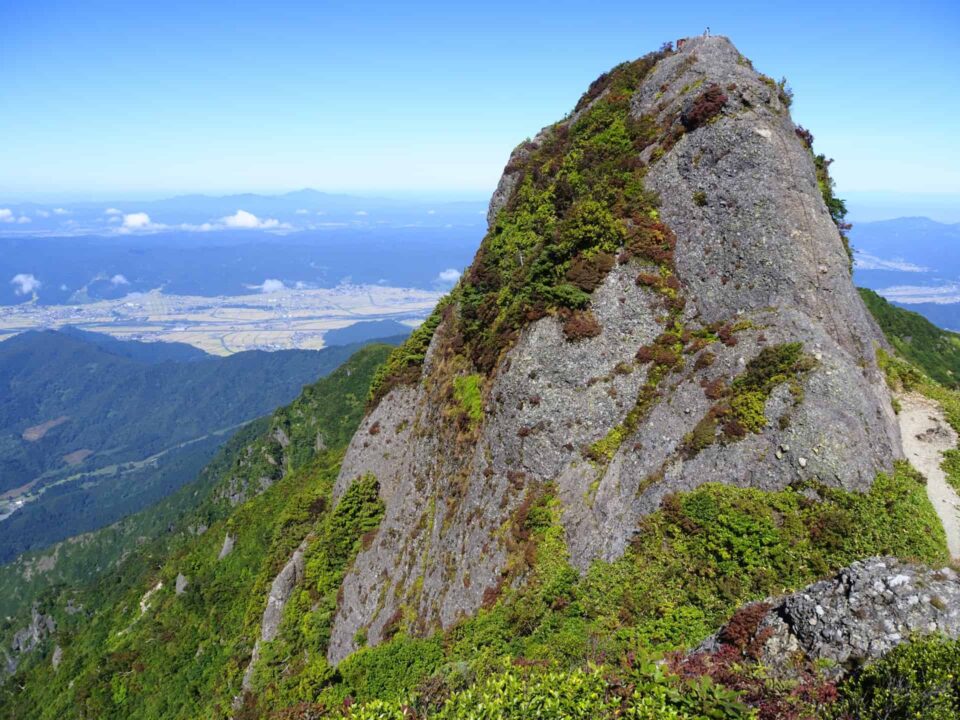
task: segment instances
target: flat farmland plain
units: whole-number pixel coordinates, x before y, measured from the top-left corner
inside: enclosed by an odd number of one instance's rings
[[[417,325],[432,309],[443,293],[433,291],[372,285],[340,285],[331,289],[283,289],[276,292],[210,297],[166,294],[159,290],[130,294],[122,298],[78,304],[47,305],[31,302],[0,307],[0,340],[30,329],[54,329],[69,325],[84,330],[102,333],[121,339],[188,343],[212,354],[223,355],[254,349],[319,349],[324,347],[324,333],[363,321],[392,320],[411,326]]]

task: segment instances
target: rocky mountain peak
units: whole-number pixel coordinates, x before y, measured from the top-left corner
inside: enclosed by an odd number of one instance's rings
[[[704,37],[618,66],[592,84],[570,115],[514,150],[490,204],[490,228],[462,281],[425,324],[390,359],[375,382],[370,411],[350,444],[334,493],[339,498],[356,479],[375,475],[386,510],[379,532],[359,555],[344,582],[327,655],[337,662],[357,647],[357,636],[374,645],[401,629],[417,634],[447,626],[495,601],[503,587],[524,582],[523,537],[533,508],[556,503],[574,567],[620,557],[640,523],[668,494],[712,481],[772,490],[796,484],[863,490],[901,454],[890,399],[873,357],[881,338],[851,283],[848,255],[821,194],[809,143],[791,122],[787,89],[757,72],[725,37]]]

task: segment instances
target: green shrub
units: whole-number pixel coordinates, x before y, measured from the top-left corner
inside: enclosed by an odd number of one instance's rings
[[[549,667],[504,664],[472,686],[452,694],[439,708],[423,712],[417,716],[439,720],[526,720],[534,718],[558,720],[631,718],[637,720],[748,720],[755,716],[733,693],[713,684],[709,679],[690,682],[665,673],[652,663],[642,663],[623,668],[596,666],[566,670]],[[344,716],[353,720],[403,719],[410,717],[410,706],[399,701],[352,705]]]
[[[460,407],[474,425],[484,419],[483,396],[483,376],[478,374],[471,374],[464,376],[459,376],[454,379],[454,391],[455,397]]]
[[[840,699],[830,715],[838,720],[866,720],[876,718],[891,720],[912,720],[916,718],[927,720],[953,720],[960,716],[960,641],[947,639],[941,636],[933,636],[900,645],[883,657],[856,674],[840,686]]]
[[[453,293],[441,299],[432,313],[410,336],[404,343],[392,351],[383,365],[377,370],[370,387],[368,397],[368,406],[373,406],[397,385],[414,383],[419,379],[421,367],[434,333],[439,325],[445,309],[457,296],[456,288]]]
[[[583,577],[570,565],[558,502],[547,492],[530,501],[522,518],[522,541],[510,566],[525,579],[514,587],[508,582],[496,602],[445,632],[423,639],[401,638],[361,651],[363,668],[384,667],[382,680],[364,674],[363,687],[388,686],[392,695],[379,695],[380,699],[421,705],[424,686],[442,682],[447,668],[466,663],[479,678],[500,672],[506,658],[524,658],[524,662],[573,672],[591,660],[615,664],[642,651],[664,652],[693,646],[724,623],[744,603],[794,590],[860,558],[881,553],[938,565],[948,560],[942,527],[927,498],[923,481],[906,463],[899,463],[892,475],[879,474],[870,492],[860,493],[815,486],[772,492],[709,483],[691,492],[667,496],[660,510],[645,518],[623,557],[611,563],[595,562]],[[378,657],[429,657],[405,682],[386,660],[374,660]],[[670,705],[682,717],[701,717],[691,707]],[[690,698],[711,694],[711,688],[684,689]],[[805,489],[814,489],[823,498],[818,503],[807,498]],[[424,677],[427,666],[437,667],[433,681]],[[479,685],[461,699],[476,701]],[[601,704],[593,709],[602,716]]]

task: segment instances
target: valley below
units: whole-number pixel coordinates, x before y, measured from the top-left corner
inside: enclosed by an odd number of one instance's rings
[[[234,296],[169,295],[158,290],[80,304],[46,305],[27,303],[0,307],[0,341],[27,330],[60,328],[67,325],[125,340],[176,342],[188,343],[210,354],[223,356],[248,350],[320,349],[326,345],[324,337],[329,331],[344,328],[358,322],[392,320],[412,327],[417,325],[435,305],[442,293],[436,291],[375,285],[343,285],[321,289],[282,289],[275,292],[259,292]]]

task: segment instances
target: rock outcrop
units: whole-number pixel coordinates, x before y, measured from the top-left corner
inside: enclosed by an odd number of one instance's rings
[[[307,545],[306,539],[295,551],[292,556],[272,582],[266,605],[261,620],[260,635],[255,642],[251,657],[242,679],[242,687],[245,692],[251,690],[253,677],[260,654],[261,645],[273,640],[278,632],[284,609],[296,586],[302,580],[304,571],[304,555]]]
[[[351,442],[334,491],[337,500],[357,478],[371,472],[379,482],[387,513],[372,544],[359,555],[344,583],[327,657],[336,662],[352,651],[361,628],[372,645],[382,640],[397,617],[415,618],[408,630],[418,633],[449,626],[491,599],[506,582],[515,582],[508,529],[534,494],[547,488],[559,498],[571,562],[579,568],[621,556],[643,516],[657,509],[664,495],[714,481],[774,490],[803,479],[863,491],[902,454],[890,398],[873,356],[883,339],[852,286],[845,248],[819,191],[812,155],[790,119],[785,97],[774,82],[757,73],[725,37],[691,39],[680,51],[655,57],[629,98],[629,123],[645,128],[645,144],[630,161],[642,171],[644,188],[659,195],[659,210],[648,211],[662,235],[676,235],[671,258],[659,263],[623,251],[589,293],[589,312],[537,308],[487,366],[465,352],[460,295],[445,308],[414,382],[396,382],[369,413]],[[490,232],[464,282],[488,272],[490,248],[502,231],[499,221],[527,190],[530,158],[574,131],[575,124],[612,90],[600,78],[571,116],[515,150],[490,205]],[[480,389],[471,414],[451,412],[450,395],[470,381]],[[512,267],[527,268],[522,248]],[[624,222],[632,228],[649,221],[645,216]],[[577,192],[558,185],[555,194]]]
[[[871,558],[851,565],[832,578],[814,584],[799,592],[760,606],[765,612],[755,615],[756,623],[749,637],[741,637],[741,643],[752,646],[752,654],[775,673],[788,677],[796,672],[799,654],[809,661],[829,660],[827,667],[835,677],[879,658],[899,644],[913,638],[936,633],[955,639],[960,636],[960,577],[950,568],[934,570],[901,562],[892,558]],[[725,628],[701,645],[694,653],[712,653],[718,650],[728,632]],[[744,635],[742,627],[736,635]]]
[[[225,535],[223,544],[218,554],[217,560],[220,561],[227,557],[232,551],[235,545],[236,538],[228,532]]]
[[[4,662],[0,672],[1,677],[4,671],[7,674],[12,674],[16,671],[21,659],[38,648],[50,636],[56,631],[57,625],[55,619],[50,615],[41,612],[35,603],[31,610],[31,620],[29,624],[15,632],[12,637],[9,652],[5,649],[3,650]]]

